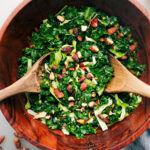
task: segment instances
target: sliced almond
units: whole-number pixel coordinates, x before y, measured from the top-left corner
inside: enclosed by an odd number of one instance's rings
[[[115,26],[113,27],[112,27],[107,30],[109,35],[111,35],[115,33],[118,29],[119,28]]]
[[[79,64],[76,64],[75,69],[76,72],[79,68]]]
[[[82,82],[86,79],[84,76],[83,76],[77,81]]]

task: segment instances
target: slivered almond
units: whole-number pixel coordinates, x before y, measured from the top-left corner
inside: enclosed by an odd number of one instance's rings
[[[92,52],[98,52],[99,50],[99,49],[96,45],[92,45],[90,49]]]
[[[83,107],[87,106],[87,103],[82,103],[81,106]]]

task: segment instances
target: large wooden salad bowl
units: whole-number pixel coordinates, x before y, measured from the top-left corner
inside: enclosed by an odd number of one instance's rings
[[[139,60],[142,64],[146,64],[147,68],[143,75],[141,79],[150,85],[150,73],[149,75],[150,67],[150,14],[135,0],[77,0],[32,0],[24,0],[15,10],[9,17],[2,28],[0,32],[0,89],[1,89],[11,84],[17,80],[17,73],[18,67],[17,62],[18,58],[22,55],[22,50],[27,44],[27,37],[31,35],[32,30],[40,24],[43,19],[48,17],[49,14],[54,14],[61,8],[65,5],[75,5],[73,6],[85,5],[96,6],[100,8],[100,10],[112,15],[119,17],[123,25],[129,26],[131,28],[134,38],[138,41],[140,49],[139,52]],[[88,135],[83,139],[78,139],[74,136],[67,136],[63,135],[61,131],[56,131],[50,130],[43,124],[39,121],[35,120],[28,114],[24,108],[25,100],[24,94],[20,94],[9,98],[5,101],[1,103],[0,107],[3,113],[10,124],[20,135],[33,144],[39,147],[44,150],[45,149],[71,150],[75,149],[76,150],[81,149],[102,150],[107,149],[116,150],[121,148],[131,143],[137,138],[147,129],[150,124],[150,100],[145,98],[143,101],[135,111],[123,121],[117,124],[110,127],[108,131],[103,132],[99,130],[96,135]]]

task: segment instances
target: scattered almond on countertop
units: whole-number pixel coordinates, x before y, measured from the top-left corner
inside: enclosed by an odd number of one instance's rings
[[[0,139],[0,144],[2,144],[5,138],[5,136],[1,136]]]

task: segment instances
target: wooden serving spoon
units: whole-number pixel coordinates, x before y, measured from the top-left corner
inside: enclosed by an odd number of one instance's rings
[[[38,81],[37,71],[39,67],[42,62],[50,53],[46,53],[48,54],[43,55],[31,68],[23,77],[11,85],[1,90],[0,91],[0,101],[1,101],[6,98],[19,93],[29,92],[33,92],[38,93],[40,92],[40,83]]]
[[[143,96],[148,97],[150,98],[150,86],[143,82],[139,79],[136,77],[123,66],[116,58],[111,55],[110,54],[109,59],[114,70],[114,76],[108,84],[106,89],[105,90],[106,92],[111,93],[128,92],[135,93]]]
[[[141,95],[143,96],[150,97],[150,86],[146,84],[137,78],[132,74],[115,58],[111,55],[110,56],[110,60],[111,64],[114,69],[114,76],[110,82],[109,82],[105,91],[109,93],[128,92],[136,93]],[[4,89],[0,90],[0,101],[10,96],[20,93],[28,92],[32,92],[39,93],[40,91],[40,84],[38,81],[37,71],[39,67],[39,66],[42,62],[50,53],[47,53],[39,59],[25,75],[20,79],[11,85]]]

